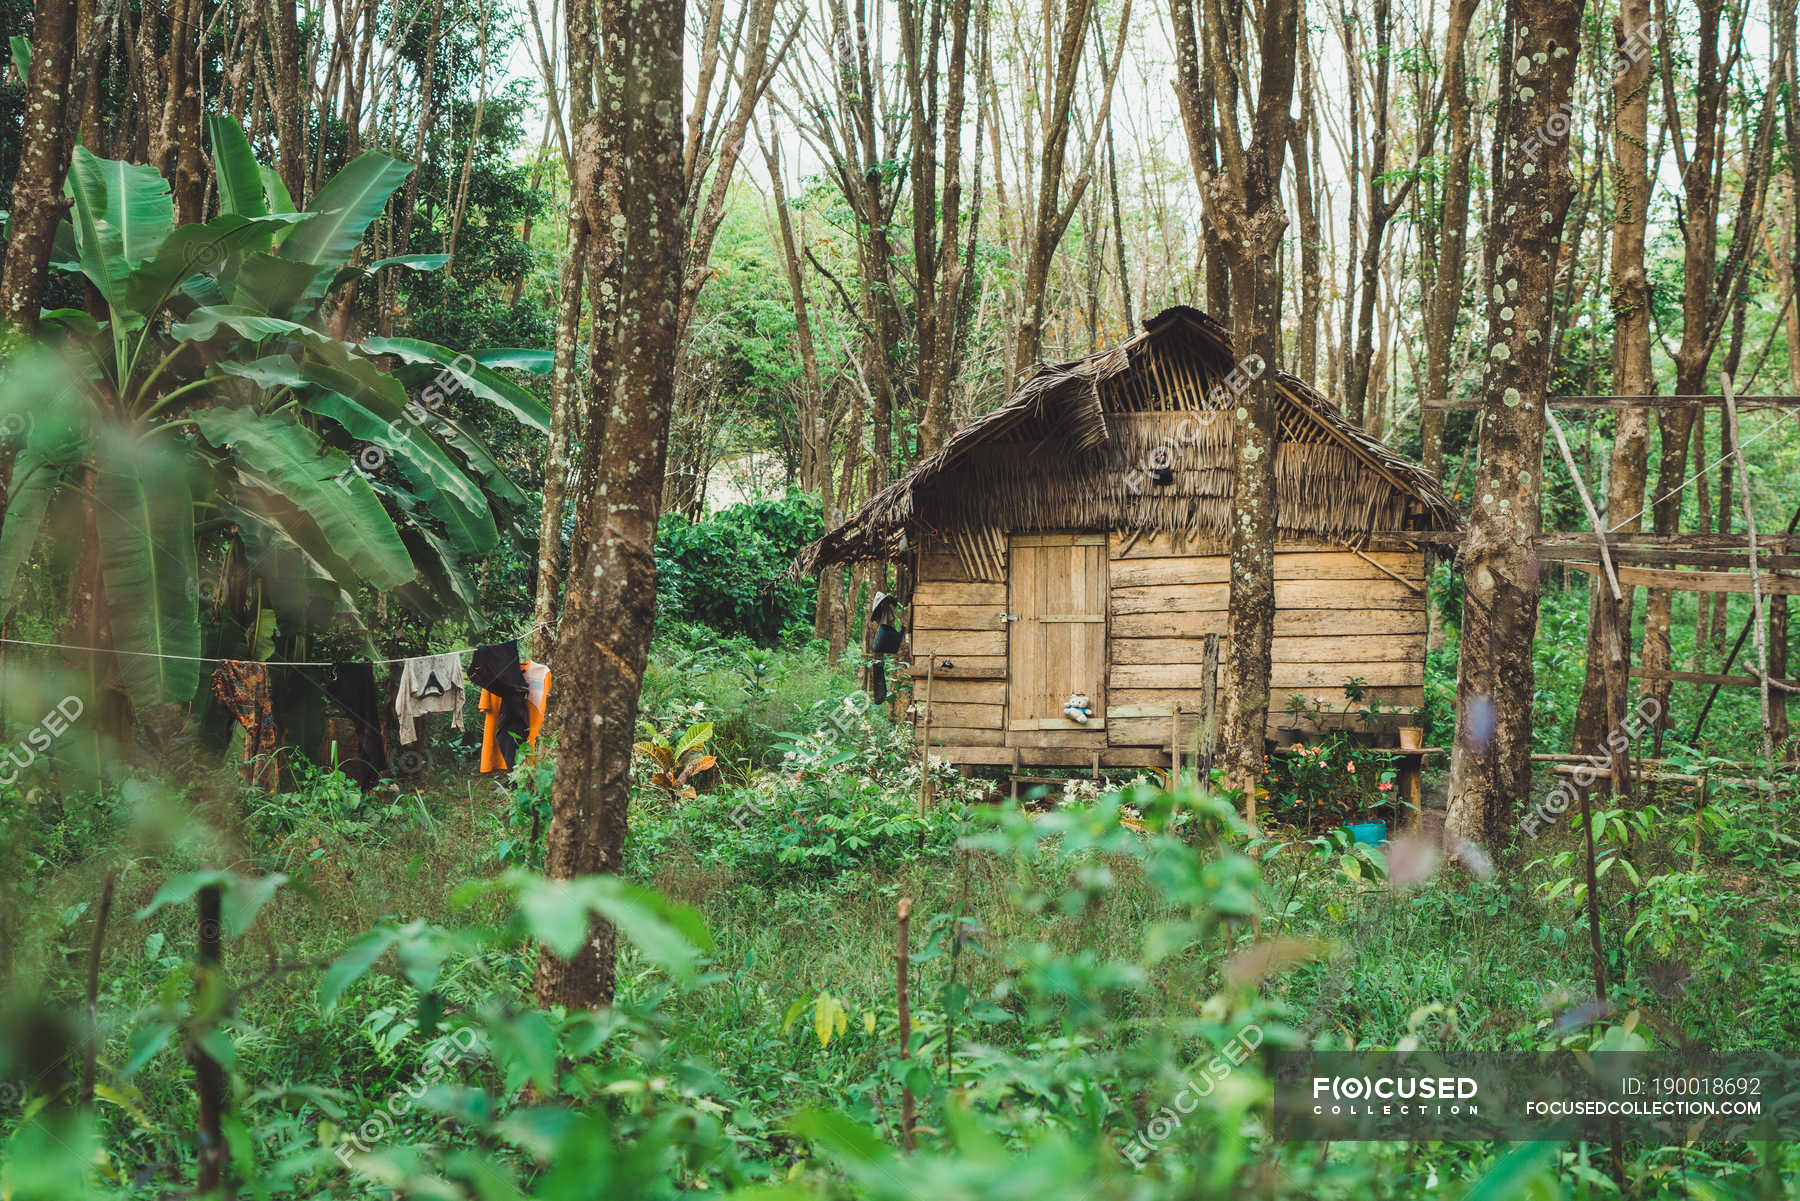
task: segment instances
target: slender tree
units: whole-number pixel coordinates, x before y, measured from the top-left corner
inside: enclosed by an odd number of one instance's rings
[[[1652,177],[1647,139],[1654,56],[1646,52],[1652,27],[1649,0],[1623,0],[1614,24],[1613,130],[1614,198],[1611,303],[1614,321],[1612,373],[1616,395],[1649,395],[1656,389],[1651,359],[1650,290],[1644,261]],[[1586,678],[1573,731],[1573,748],[1580,754],[1603,745],[1607,715],[1604,674],[1613,649],[1606,637],[1609,620],[1628,628],[1635,589],[1625,583],[1614,613],[1602,614],[1601,607],[1615,604],[1605,580],[1591,581]],[[1641,530],[1649,446],[1649,414],[1645,408],[1619,409],[1610,452],[1606,520],[1608,533],[1633,533]]]
[[[1233,505],[1236,515],[1231,537],[1224,766],[1229,785],[1244,792],[1248,820],[1255,822],[1255,789],[1263,773],[1274,620],[1276,389],[1270,371],[1281,361],[1281,239],[1288,223],[1279,185],[1291,135],[1295,60],[1290,49],[1298,37],[1299,0],[1264,0],[1256,40],[1261,52],[1253,96],[1246,88],[1247,135],[1237,105],[1240,64],[1227,25],[1226,0],[1209,0],[1198,33],[1206,39],[1212,81],[1213,131],[1221,158],[1218,172],[1204,170],[1206,147],[1194,144],[1206,127],[1197,117],[1201,96],[1190,90],[1199,76],[1199,63],[1178,63],[1177,89],[1188,132],[1191,160],[1199,167],[1205,219],[1226,259],[1234,345],[1254,378],[1229,412],[1235,444]],[[1192,3],[1172,0],[1176,44],[1192,53],[1199,43]]]

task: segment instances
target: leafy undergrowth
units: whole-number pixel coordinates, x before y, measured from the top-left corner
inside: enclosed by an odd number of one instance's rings
[[[1,1096],[7,1197],[166,1197],[193,1187],[199,1158],[194,1053],[225,1066],[227,1174],[240,1196],[657,1197],[692,1191],[814,1198],[1263,1196],[1278,1198],[1616,1196],[1606,1149],[1584,1144],[1279,1144],[1266,1137],[1268,1081],[1254,1056],[1191,1112],[1172,1108],[1192,1074],[1253,1025],[1263,1045],[1521,1050],[1679,1038],[1716,1048],[1791,1048],[1800,1037],[1792,796],[1667,793],[1637,811],[1596,811],[1602,929],[1613,1007],[1593,1009],[1578,830],[1567,817],[1472,877],[1403,842],[1380,851],[1280,827],[1250,838],[1224,798],[1139,784],[1114,793],[1072,783],[1061,806],[1034,814],[988,801],[989,785],[945,773],[924,781],[888,717],[829,676],[801,706],[740,689],[659,697],[665,727],[732,723],[759,746],[690,799],[646,784],[637,797],[624,877],[548,886],[538,873],[551,756],[500,787],[450,774],[364,797],[327,775],[273,801],[248,799],[211,775],[8,805],[10,1038]],[[1793,1195],[1800,1147],[1627,1145],[1626,1191],[1632,1197]],[[542,1012],[529,999],[537,955],[575,949],[594,912],[621,927],[620,1004],[602,1015]],[[98,968],[95,1106],[79,1106],[86,956],[107,873],[117,885]],[[209,883],[222,890],[226,973],[195,967],[195,895]],[[911,1045],[900,1055],[895,943],[901,904],[908,906]],[[904,1089],[916,1098],[915,1153],[901,1155]],[[778,661],[763,673],[772,692],[799,689],[798,676]]]

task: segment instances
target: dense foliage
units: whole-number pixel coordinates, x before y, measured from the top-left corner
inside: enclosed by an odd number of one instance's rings
[[[697,521],[675,513],[663,516],[656,545],[660,619],[701,622],[724,636],[744,635],[764,645],[772,645],[788,630],[810,623],[815,590],[807,581],[784,578],[795,553],[823,533],[822,516],[816,500],[792,492],[779,499],[753,500],[718,510]]]

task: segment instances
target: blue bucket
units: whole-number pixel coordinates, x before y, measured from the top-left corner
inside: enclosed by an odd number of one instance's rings
[[[1345,822],[1342,827],[1351,833],[1354,843],[1366,845],[1379,845],[1387,841],[1387,826],[1385,821]]]

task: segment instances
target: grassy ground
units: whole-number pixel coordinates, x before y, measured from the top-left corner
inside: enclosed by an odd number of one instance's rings
[[[1800,1044],[1800,937],[1794,928],[1793,795],[1664,795],[1654,810],[1599,818],[1603,943],[1614,1008],[1595,1024],[1558,1021],[1593,995],[1577,839],[1568,822],[1500,856],[1488,880],[1320,844],[1279,828],[1260,841],[1219,840],[1191,821],[1177,838],[1120,827],[1115,800],[997,829],[977,786],[946,777],[928,819],[917,818],[918,769],[884,715],[843,708],[851,686],[810,648],[771,652],[709,647],[689,633],[664,643],[646,686],[646,713],[665,730],[710,717],[729,764],[713,793],[685,801],[645,789],[637,799],[626,873],[701,914],[713,940],[701,977],[684,985],[653,953],[626,947],[620,1016],[601,1033],[534,1017],[527,1003],[534,950],[516,937],[448,933],[424,997],[405,956],[381,958],[331,1005],[320,990],[329,965],[365,931],[420,922],[444,931],[498,931],[515,912],[502,895],[457,896],[460,886],[533,864],[545,773],[516,778],[509,790],[450,771],[364,798],[332,776],[270,801],[253,801],[202,763],[171,774],[181,785],[100,788],[22,806],[7,833],[6,958],[15,1014],[77,1013],[98,899],[109,871],[118,885],[98,970],[100,1140],[122,1191],[161,1196],[192,1176],[195,1109],[190,1065],[145,1037],[176,1011],[182,1031],[216,1020],[229,1039],[235,1108],[249,1128],[244,1172],[271,1196],[364,1196],[368,1182],[331,1167],[330,1142],[414,1073],[441,1020],[480,1028],[486,1057],[463,1073],[501,1122],[526,1120],[538,1030],[554,1028],[569,1071],[557,1087],[601,1106],[611,1140],[662,1153],[663,1186],[719,1188],[794,1174],[795,1195],[989,1195],[980,1140],[997,1140],[1007,1172],[1053,1196],[1187,1196],[1216,1187],[1279,1196],[1457,1196],[1516,1165],[1491,1145],[1279,1147],[1254,1135],[1253,1097],[1186,1123],[1135,1173],[1118,1155],[1199,1062],[1250,1021],[1291,1045],[1513,1050],[1590,1045],[1635,1013],[1702,1046],[1769,1049]],[[172,904],[140,916],[171,876],[222,865],[247,877],[290,876],[227,955],[238,991],[222,1017],[209,1016],[192,986],[192,907]],[[1800,1149],[1632,1147],[1626,1168],[1630,1196],[1793,1195]],[[795,1132],[793,1115],[827,1109],[897,1140],[899,1086],[919,1093],[922,1155],[912,1166],[865,1180],[829,1137]],[[1597,1153],[1576,1145],[1537,1165],[1520,1189],[1586,1196],[1617,1191]],[[896,1059],[895,910],[911,900],[913,1060]],[[404,1138],[432,1163],[484,1142],[474,1117],[409,1119]],[[656,1120],[675,1110],[719,1140],[702,1156]],[[1253,948],[1279,948],[1248,985],[1225,969]],[[16,1155],[30,1132],[22,1108],[0,1111]],[[521,1177],[534,1196],[558,1197],[542,1167]]]

